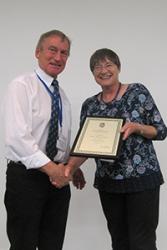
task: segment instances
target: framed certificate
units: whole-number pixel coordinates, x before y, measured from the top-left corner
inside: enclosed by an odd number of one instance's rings
[[[125,120],[122,118],[99,117],[97,117],[99,116],[87,116],[82,126],[79,130],[74,141],[71,151],[70,155],[76,156],[89,157],[109,159],[114,159],[118,157],[119,152],[121,145],[122,139],[122,135],[120,131],[123,125]]]

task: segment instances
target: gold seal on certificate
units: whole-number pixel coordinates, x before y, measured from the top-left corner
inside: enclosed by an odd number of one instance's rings
[[[95,116],[87,116],[82,126],[79,130],[73,144],[71,151],[71,155],[76,156],[100,158],[113,159],[117,158],[121,146],[122,138],[121,129],[124,123],[124,119],[122,118],[99,117]]]

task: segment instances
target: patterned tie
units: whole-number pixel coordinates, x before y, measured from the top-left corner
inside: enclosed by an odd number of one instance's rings
[[[58,81],[54,79],[52,83],[52,85],[54,88],[52,99],[51,110],[51,116],[49,129],[47,142],[46,145],[46,153],[48,157],[49,157],[52,161],[57,153],[57,149],[56,145],[58,137],[58,125],[59,107],[59,90]]]

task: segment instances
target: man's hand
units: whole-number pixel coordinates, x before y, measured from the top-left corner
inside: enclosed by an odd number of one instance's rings
[[[84,175],[81,169],[79,168],[75,170],[74,169],[72,170],[70,166],[70,165],[67,164],[65,170],[65,175],[68,179],[69,178],[72,176],[72,182],[73,184],[76,188],[81,190],[82,189],[83,189],[86,183],[84,176]]]
[[[50,180],[52,184],[53,185],[57,187],[57,188],[61,188],[66,185],[69,184],[69,180],[70,182],[72,178],[70,174],[67,178],[65,175],[65,169],[66,167],[62,164],[58,164],[57,166],[57,170],[54,172],[52,176],[50,176]]]
[[[64,186],[68,184],[71,179],[71,175],[70,174],[67,178],[65,175],[65,166],[62,164],[55,164],[54,162],[50,162],[44,166],[40,168],[41,171],[47,174],[51,183],[58,188],[62,188]]]

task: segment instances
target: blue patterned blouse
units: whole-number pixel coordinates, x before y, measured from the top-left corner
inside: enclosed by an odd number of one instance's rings
[[[126,192],[136,192],[148,189],[152,189],[162,184],[163,182],[163,178],[161,173],[159,164],[153,144],[152,140],[148,139],[136,134],[132,134],[123,142],[119,157],[114,164],[99,159],[95,159],[97,168],[96,170],[94,187],[109,192],[125,193]],[[87,115],[96,116],[119,117],[123,117],[128,122],[135,122],[147,125],[153,125],[157,130],[157,136],[153,140],[163,140],[167,135],[167,128],[164,123],[155,103],[147,88],[142,84],[138,83],[129,84],[125,93],[122,97],[107,104],[98,100],[98,94],[87,99],[85,101],[82,106],[81,113],[81,125]]]

